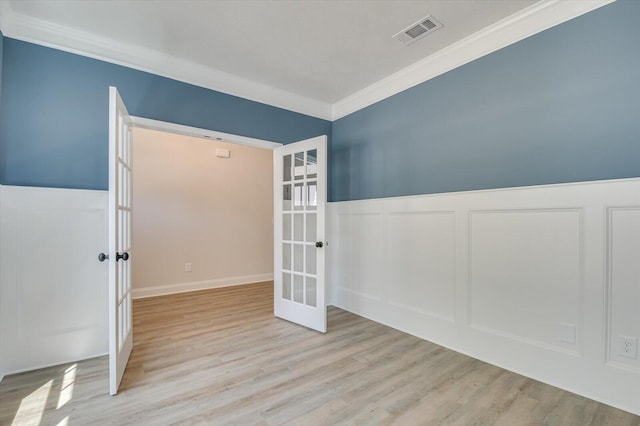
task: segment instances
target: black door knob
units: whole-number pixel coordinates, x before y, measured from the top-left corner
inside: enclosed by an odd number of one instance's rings
[[[105,262],[104,261],[109,259],[109,257],[108,255],[104,253],[100,253],[98,256],[98,260],[101,262]]]
[[[324,245],[322,241],[317,241],[315,244],[316,247],[318,248],[322,248],[323,246]]]
[[[121,253],[123,254],[117,253],[116,254],[116,261],[120,260],[121,258],[123,261],[127,261],[129,258],[129,254],[126,252]]]

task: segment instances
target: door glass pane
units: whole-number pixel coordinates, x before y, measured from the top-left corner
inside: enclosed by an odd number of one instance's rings
[[[119,208],[115,208],[117,209],[118,221],[119,226],[118,229],[117,250],[118,251],[123,251],[124,239],[124,231],[125,233],[124,226],[124,211]]]
[[[126,143],[125,157],[125,161],[127,165],[131,166],[131,140],[132,138],[131,129],[128,125],[127,128],[127,133],[125,141]]]
[[[282,296],[284,299],[291,300],[291,274],[287,273],[283,273],[283,279]]]
[[[122,350],[122,348],[124,341],[124,322],[122,321],[118,321],[119,325],[118,326],[118,352]],[[124,308],[123,304],[119,304],[117,310],[118,308],[118,318],[123,319],[125,315]]]
[[[282,234],[283,240],[291,240],[292,230],[292,225],[291,221],[292,219],[292,215],[290,214],[283,214],[283,230]]]
[[[316,267],[317,249],[314,245],[306,246],[306,273],[311,274],[316,274]]]
[[[288,185],[283,185],[283,211],[290,211],[292,208],[292,193],[291,188],[292,188],[291,184],[286,184]]]
[[[117,205],[121,206],[125,203],[123,203],[124,191],[124,181],[123,177],[122,179],[124,166],[123,165],[119,160],[117,164],[118,171],[119,172],[117,172],[120,177],[118,184],[117,197],[118,195],[117,204]]]
[[[310,277],[306,277],[306,285],[305,289],[306,295],[306,299],[305,303],[310,306],[316,307],[317,303],[317,291],[316,278]]]
[[[294,189],[294,209],[297,210],[302,210],[303,208],[304,200],[303,187],[304,183],[296,183]]]
[[[131,331],[132,323],[131,325],[132,313],[132,297],[130,293],[129,293],[126,298],[126,304],[127,304],[125,312],[126,312],[125,320],[126,324],[126,334],[128,335]]]
[[[283,180],[284,182],[291,181],[291,155],[287,155],[283,157]]]
[[[316,178],[317,174],[317,150],[313,150],[307,151],[307,178]]]
[[[123,152],[124,152],[123,143],[123,138],[124,128],[125,126],[123,117],[121,113],[119,111],[117,118],[118,121],[117,126],[118,130],[117,143],[117,158],[121,158],[122,159],[124,157]]]
[[[318,188],[318,184],[315,180],[307,183],[307,205],[310,210],[315,210],[318,203],[318,194],[317,192]]]
[[[300,153],[295,153],[294,173],[295,179],[296,180],[298,180],[303,179],[304,175],[304,152],[298,152]]]
[[[304,249],[304,245],[300,244],[294,244],[294,271],[299,272],[304,272],[303,268],[304,266],[304,260],[303,255]]]
[[[303,229],[304,214],[300,213],[302,214],[295,214],[294,217],[294,240],[302,242],[304,239],[303,233],[304,227]]]
[[[306,216],[306,242],[315,242],[317,235],[316,229],[317,231],[317,219],[315,213],[307,213]]]
[[[132,246],[131,240],[132,236],[131,226],[132,222],[132,215],[131,211],[127,211],[126,215],[127,217],[126,224],[126,228],[127,230],[125,236],[126,234],[126,246],[129,250]]]
[[[289,243],[283,243],[283,269],[287,270],[291,270],[291,244]]]
[[[315,210],[317,205],[317,183],[316,181],[312,181],[307,183],[307,201],[306,199],[307,205],[309,210]]]
[[[303,283],[303,276],[299,275],[294,275],[294,301],[301,303],[303,303],[304,292]]]

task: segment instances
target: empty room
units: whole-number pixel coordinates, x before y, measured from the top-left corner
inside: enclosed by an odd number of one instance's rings
[[[249,0],[243,1],[179,0],[0,0],[0,425],[340,424],[455,425],[640,425],[640,53],[639,0]]]

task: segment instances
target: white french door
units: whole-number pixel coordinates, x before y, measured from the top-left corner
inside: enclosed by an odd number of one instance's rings
[[[131,284],[131,263],[129,259],[131,247],[132,200],[131,185],[132,166],[131,131],[132,123],[126,108],[115,87],[109,87],[109,257],[109,358],[110,394],[115,395],[118,391],[132,348],[132,307]]]
[[[274,311],[276,316],[324,333],[326,328],[325,279],[325,249],[326,163],[327,140],[325,135],[315,138],[283,146],[274,150],[274,227],[275,231],[274,270]]]

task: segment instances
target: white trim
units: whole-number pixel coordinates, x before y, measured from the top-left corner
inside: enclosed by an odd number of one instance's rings
[[[419,84],[429,80],[479,58],[540,32],[610,3],[616,0],[594,0],[590,1],[564,0],[541,0],[533,5],[469,36],[349,96],[335,103],[332,108],[331,120],[336,120]]]
[[[116,64],[170,78],[239,97],[323,119],[330,119],[332,105],[247,79],[162,52],[129,44],[21,14],[14,12],[8,2],[0,1],[2,5],[0,25],[5,36]]]
[[[132,293],[133,299],[137,299],[189,292],[241,285],[263,282],[273,280],[273,273],[265,273],[261,274],[232,277],[201,281],[178,283],[167,285],[153,287],[133,288]]]
[[[6,38],[7,34],[6,29],[11,25],[9,17],[14,15],[14,13],[11,6],[9,2],[5,0],[0,0],[0,30]]]
[[[541,0],[529,7],[469,36],[464,39],[337,102],[333,105],[240,77],[160,52],[127,44],[20,14],[13,11],[8,1],[0,0],[0,28],[5,36],[89,57],[197,85],[206,88],[327,120],[336,120],[407,89],[530,36],[610,3],[616,0]]]
[[[194,137],[233,143],[260,148],[273,150],[283,145],[282,143],[273,142],[265,140],[242,136],[188,126],[162,121],[133,116],[131,118],[135,127]]]
[[[90,354],[80,359],[76,359],[66,360],[66,359],[54,361],[29,367],[12,370],[5,372],[5,376],[0,376],[0,382],[3,377],[16,374],[52,367],[60,366],[66,364],[74,364],[82,362],[86,360],[92,359],[100,357],[105,357],[110,354],[107,352],[99,352],[97,353]]]
[[[333,201],[330,203],[335,205],[348,203],[351,204],[365,204],[372,201],[376,201],[380,202],[386,200],[394,199],[395,200],[445,197],[449,197],[453,195],[463,196],[473,194],[480,195],[485,193],[514,191],[514,189],[557,188],[600,184],[604,185],[614,183],[622,183],[627,182],[631,183],[640,182],[640,177],[634,177],[632,178],[625,178],[601,180],[582,181],[550,184],[530,185],[508,187],[472,190],[454,191],[439,193],[420,194],[412,195],[389,197],[372,198],[353,200]]]

